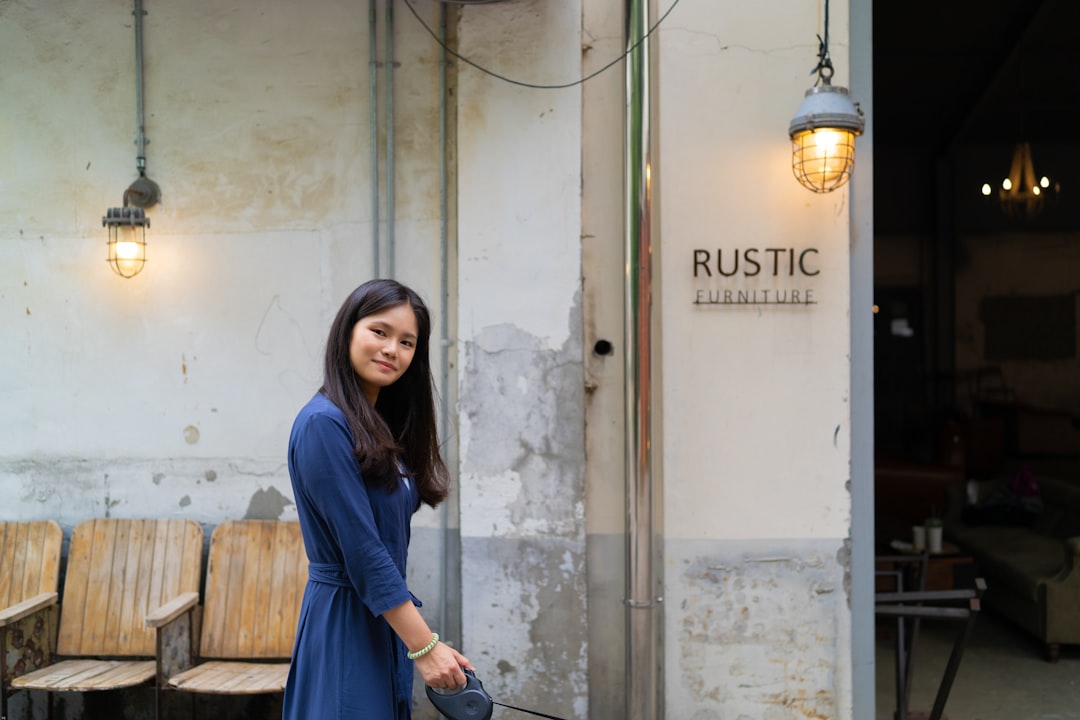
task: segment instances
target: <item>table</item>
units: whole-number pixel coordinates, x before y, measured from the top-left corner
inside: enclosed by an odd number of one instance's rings
[[[927,591],[966,589],[973,587],[977,572],[974,558],[963,552],[953,543],[943,541],[941,553],[925,553],[925,584],[921,583],[919,574],[924,566],[917,562],[904,563],[907,573],[904,582],[904,588],[908,590],[919,589]],[[922,553],[906,547],[902,544],[894,543],[891,548],[901,557],[918,558]],[[892,563],[886,557],[878,559],[876,570],[888,570],[897,563]],[[891,587],[884,587],[878,582],[878,591],[896,589]]]
[[[896,586],[892,591],[883,591],[879,586],[875,596],[875,615],[894,619],[896,623],[896,712],[894,717],[898,720],[909,720],[915,717],[927,717],[931,720],[944,720],[944,708],[963,654],[969,639],[975,618],[981,608],[981,599],[986,587],[984,579],[974,578],[971,588],[933,591],[920,589],[930,578],[928,553],[908,554],[879,557],[877,575],[879,580],[890,581]],[[930,618],[962,622],[936,696],[932,711],[927,716],[922,713],[910,714],[908,705],[919,624],[922,618]],[[905,586],[914,572],[918,589],[906,589]],[[955,569],[959,564],[940,564]],[[966,562],[967,567],[975,568],[973,562]],[[942,553],[934,556],[939,560],[944,559]],[[952,558],[964,558],[955,554]]]

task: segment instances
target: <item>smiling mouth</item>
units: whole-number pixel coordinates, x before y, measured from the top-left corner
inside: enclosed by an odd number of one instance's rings
[[[394,371],[395,369],[391,364],[381,361],[376,360],[375,363],[380,367],[386,370],[390,371]]]

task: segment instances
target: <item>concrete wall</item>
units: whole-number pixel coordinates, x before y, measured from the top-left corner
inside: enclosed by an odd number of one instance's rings
[[[374,274],[372,188],[378,186],[384,275],[388,256],[384,3],[378,3],[378,149],[381,171],[372,179],[368,12],[355,2],[144,2],[145,90],[147,174],[161,186],[162,201],[152,208],[147,268],[128,281],[107,269],[102,217],[136,176],[134,38],[131,1],[95,0],[0,5],[0,225],[0,429],[0,519],[55,518],[68,531],[81,519],[97,516],[190,516],[210,528],[228,517],[295,519],[284,455],[292,418],[320,384],[323,346],[332,316],[347,293]],[[433,353],[438,377],[441,332],[438,45],[401,6],[395,20],[395,274],[427,297],[435,312]],[[413,586],[433,624],[441,614],[438,593],[443,533],[438,513],[424,511],[415,522]],[[416,11],[435,26],[439,3],[420,2]],[[68,713],[78,717],[82,698],[71,696]],[[453,398],[452,383],[439,391]]]
[[[465,648],[496,699],[566,717],[585,717],[587,699],[581,272],[581,89],[543,90],[512,85],[470,68],[458,69],[459,324],[461,456],[462,607]],[[468,9],[459,24],[458,50],[473,61],[504,76],[535,84],[556,84],[581,77],[579,2],[501,2]]]
[[[284,458],[288,428],[297,409],[318,386],[324,333],[343,296],[372,273],[375,229],[387,251],[386,118],[377,120],[380,168],[372,178],[367,8],[342,1],[146,5],[147,173],[162,186],[163,201],[153,209],[148,268],[127,282],[106,269],[101,217],[135,176],[133,40],[130,4],[115,0],[23,6],[0,2],[0,97],[18,99],[0,104],[0,395],[0,518],[56,517],[66,529],[89,516],[188,516],[211,526],[228,517],[295,518]],[[667,718],[852,716],[846,545],[849,517],[847,192],[814,197],[791,177],[786,127],[810,81],[821,20],[819,4],[770,1],[764,6],[680,2],[658,34],[658,360],[663,361],[656,437],[664,494],[664,688]],[[431,622],[445,622],[496,699],[567,717],[624,718],[621,343],[621,65],[582,88],[540,89],[506,83],[456,59],[450,69],[450,219],[440,215],[438,46],[401,3],[395,3],[395,271],[436,309],[435,337],[448,333],[448,451],[461,484],[445,515],[425,511],[415,522],[412,580]],[[607,0],[510,0],[455,9],[449,29],[455,48],[472,61],[512,79],[547,85],[571,82],[619,55],[624,40],[620,8]],[[694,306],[697,291],[722,290],[718,278],[693,278],[693,251],[750,248],[813,249],[815,275],[743,280],[746,289],[813,288],[814,306]],[[838,85],[846,81],[846,10],[833,6],[831,32]],[[440,227],[449,219],[449,280],[442,280]],[[439,3],[415,0],[417,12],[436,29]],[[591,352],[598,338],[620,347],[612,358]],[[379,190],[380,223],[373,224],[372,187]],[[386,47],[381,16],[377,51]]]
[[[849,570],[850,478],[849,249],[848,188],[824,196],[809,193],[792,177],[787,126],[808,87],[822,25],[820,4],[777,2],[741,6],[694,3],[679,6],[660,31],[659,166],[663,433],[666,707],[669,718],[851,717]],[[829,24],[836,85],[848,85],[847,7],[833,2]],[[761,273],[728,277],[694,266],[696,249],[721,255],[728,272],[738,249],[745,269],[748,249],[758,249]],[[728,291],[759,300],[786,298],[789,305],[694,304],[697,299],[727,298]],[[793,269],[791,258],[808,260]]]

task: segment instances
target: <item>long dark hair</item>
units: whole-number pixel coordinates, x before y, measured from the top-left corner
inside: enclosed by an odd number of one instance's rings
[[[429,357],[429,343],[431,327],[429,311],[420,296],[409,288],[391,279],[375,279],[364,283],[354,290],[340,308],[329,332],[324,363],[324,380],[320,391],[343,412],[355,438],[354,452],[366,483],[391,489],[398,487],[398,457],[403,459],[417,487],[421,501],[433,507],[446,498],[449,488],[449,475],[439,452],[432,376]],[[350,358],[350,347],[355,325],[362,318],[402,304],[410,305],[415,315],[418,329],[413,358],[408,368],[396,382],[381,389],[374,408],[366,399]]]

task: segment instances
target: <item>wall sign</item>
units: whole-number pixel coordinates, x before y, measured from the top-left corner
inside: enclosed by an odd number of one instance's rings
[[[806,306],[817,304],[815,278],[821,274],[818,266],[819,254],[818,248],[772,247],[693,249],[694,304],[716,306],[773,305]]]

